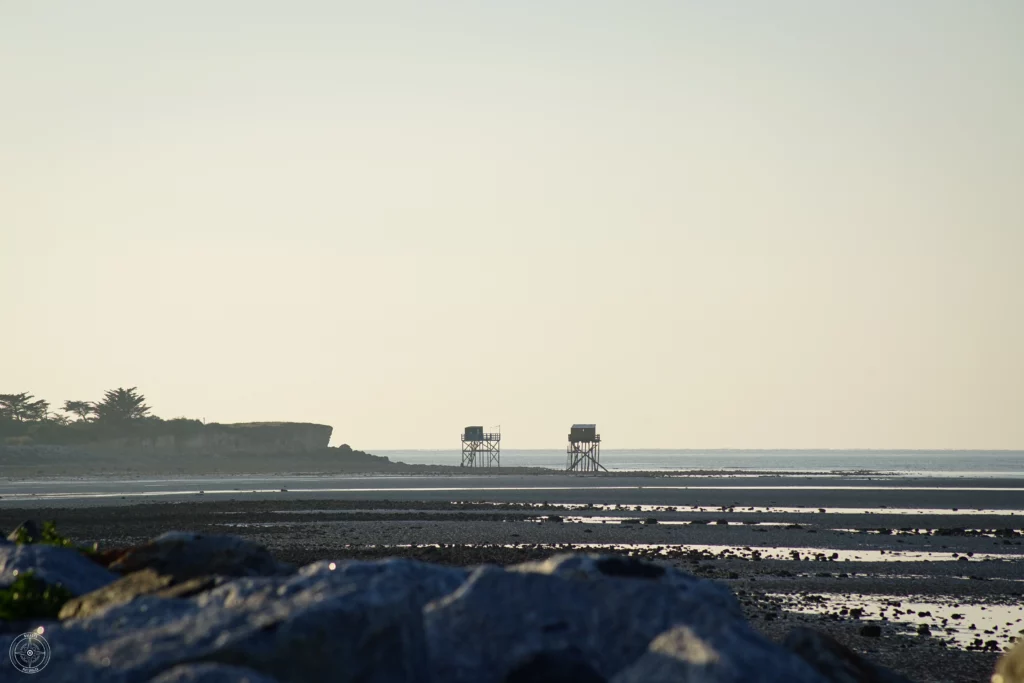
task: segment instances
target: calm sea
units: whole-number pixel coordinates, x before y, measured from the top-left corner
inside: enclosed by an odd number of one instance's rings
[[[631,450],[601,449],[601,463],[611,471],[704,470],[728,470],[829,473],[834,472],[867,471],[915,476],[968,477],[1024,477],[1024,451],[806,450]],[[501,463],[505,466],[543,467],[561,469],[565,467],[565,450],[502,450]],[[461,462],[461,452],[457,450],[370,450],[369,452],[410,464],[430,464],[457,465]]]

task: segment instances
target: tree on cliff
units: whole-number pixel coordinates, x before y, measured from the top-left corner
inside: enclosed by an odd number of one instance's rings
[[[55,425],[62,426],[68,426],[71,422],[68,416],[62,414],[56,413],[52,413],[47,416],[47,421]]]
[[[68,400],[64,403],[62,411],[76,415],[82,421],[88,421],[90,417],[96,414],[96,406],[92,402],[82,401]]]
[[[0,394],[0,415],[19,422],[32,421],[41,421],[46,418],[49,408],[49,403],[44,400],[33,400],[34,396],[24,392],[19,394]]]
[[[106,391],[103,400],[95,406],[96,415],[100,421],[117,422],[144,419],[151,409],[145,403],[145,397],[138,392],[136,386],[128,389],[120,388]]]

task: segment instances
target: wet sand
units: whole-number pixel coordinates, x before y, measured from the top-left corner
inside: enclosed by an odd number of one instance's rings
[[[548,475],[541,477],[371,477],[207,479],[117,482],[0,483],[0,530],[9,529],[28,516],[56,520],[60,530],[78,540],[113,547],[138,543],[169,529],[238,534],[264,544],[282,558],[299,564],[315,560],[401,556],[454,564],[513,563],[566,550],[625,553],[669,564],[728,583],[742,599],[754,624],[773,637],[781,637],[796,623],[825,629],[850,646],[921,681],[986,681],[999,652],[1024,628],[1024,479],[927,480],[916,478],[840,477],[572,477]],[[861,627],[880,624],[882,637],[863,637]]]
[[[554,474],[538,475],[394,476],[390,475],[206,477],[131,479],[0,480],[0,506],[36,504],[35,497],[71,505],[138,503],[142,498],[173,502],[195,501],[200,492],[208,498],[244,500],[286,500],[290,499],[424,501],[477,501],[519,503],[547,502],[679,506],[747,506],[893,508],[989,509],[1024,512],[1024,478],[975,478],[939,479],[912,477],[852,476],[726,476],[676,475],[643,476],[627,475],[573,476]]]

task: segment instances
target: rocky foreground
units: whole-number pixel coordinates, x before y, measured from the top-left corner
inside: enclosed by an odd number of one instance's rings
[[[16,616],[31,607],[11,597],[15,586],[46,615],[10,620],[0,625],[0,649],[13,655],[0,669],[2,680],[15,680],[16,670],[36,669],[45,681],[171,681],[272,683],[327,681],[492,682],[722,682],[893,683],[909,679],[869,661],[824,633],[806,628],[794,628],[779,642],[771,641],[748,624],[740,602],[725,585],[659,564],[615,556],[565,554],[503,568],[489,565],[470,568],[443,566],[406,559],[318,561],[299,568],[280,561],[262,546],[237,537],[171,532],[129,549],[105,553],[77,549],[28,525],[0,545],[0,608]],[[1004,656],[992,680],[996,683],[1024,682],[1024,646]]]

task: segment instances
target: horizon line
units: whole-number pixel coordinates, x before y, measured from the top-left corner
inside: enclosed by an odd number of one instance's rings
[[[1024,447],[1020,448],[844,448],[840,447],[822,448],[739,448],[726,447],[706,448],[639,447],[641,448],[618,447],[614,448],[602,448],[602,452],[641,451],[658,451],[695,453],[714,452],[851,452],[920,453],[924,452],[947,453],[982,452],[987,453],[1024,453]],[[355,448],[366,453],[392,451],[419,452],[440,452],[445,451],[460,452],[460,447],[428,448],[393,448],[367,449]],[[562,448],[525,447],[502,449],[509,451],[561,451]]]

